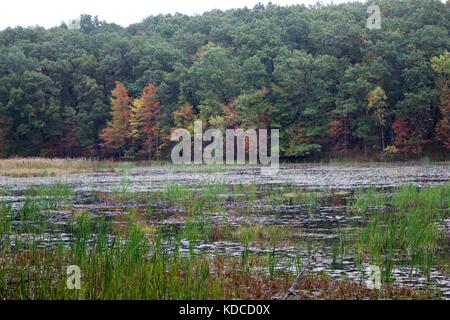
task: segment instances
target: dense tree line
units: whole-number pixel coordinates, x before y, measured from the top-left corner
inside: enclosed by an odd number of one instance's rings
[[[172,129],[177,127],[192,128],[194,119],[202,119],[207,126],[222,128],[281,128],[281,155],[293,158],[333,154],[379,154],[383,152],[421,154],[426,147],[444,151],[450,149],[450,64],[449,43],[450,5],[436,0],[375,0],[382,10],[382,29],[369,31],[366,26],[368,4],[360,3],[309,7],[297,6],[258,5],[253,8],[208,12],[200,16],[172,15],[151,16],[139,23],[124,28],[87,15],[80,16],[80,30],[71,30],[64,24],[47,30],[41,27],[25,28],[8,28],[0,33],[0,152],[2,156],[122,156],[154,158],[167,156],[170,145],[169,137]]]

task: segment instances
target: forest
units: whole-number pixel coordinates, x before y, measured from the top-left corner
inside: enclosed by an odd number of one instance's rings
[[[80,28],[74,29],[64,24],[48,29],[42,27],[8,28],[0,32],[0,157],[72,157],[165,159],[170,153],[170,132],[176,128],[192,129],[194,120],[203,120],[204,127],[225,128],[276,128],[281,130],[281,156],[291,159],[320,158],[338,155],[419,157],[424,154],[448,155],[450,148],[450,9],[450,4],[435,0],[382,0],[374,2],[381,7],[381,30],[367,29],[367,3],[303,6],[258,5],[251,9],[217,10],[194,16],[180,14],[151,16],[126,28],[85,14],[80,17]]]

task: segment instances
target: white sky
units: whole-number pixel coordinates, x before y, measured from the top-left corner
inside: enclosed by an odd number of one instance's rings
[[[142,19],[151,15],[174,13],[178,12],[191,15],[198,14],[214,9],[219,9],[242,8],[246,6],[252,8],[259,2],[267,4],[270,0],[3,0],[0,6],[0,30],[10,27],[19,26],[31,26],[38,25],[46,27],[58,26],[63,21],[78,18],[80,14],[84,13],[99,16],[100,20],[104,20],[126,26],[130,24],[140,22]],[[302,4],[311,5],[317,3],[317,0],[271,0],[272,3],[281,5]],[[348,2],[348,0],[322,0],[323,3],[341,3]]]

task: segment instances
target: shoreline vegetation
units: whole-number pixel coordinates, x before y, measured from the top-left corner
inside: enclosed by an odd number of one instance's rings
[[[405,185],[390,189],[372,187],[362,188],[343,194],[306,190],[294,185],[283,185],[276,188],[256,184],[229,186],[220,184],[203,186],[171,184],[161,191],[143,193],[131,192],[125,179],[118,188],[109,193],[92,191],[89,198],[121,214],[108,217],[94,208],[81,208],[76,205],[77,195],[72,186],[61,183],[43,186],[33,186],[23,192],[22,204],[14,207],[8,199],[15,194],[13,190],[2,190],[0,201],[0,299],[271,299],[280,299],[292,285],[297,274],[303,275],[296,283],[294,299],[436,299],[441,297],[433,279],[433,271],[449,277],[447,231],[441,227],[449,216],[450,184],[421,188]],[[361,275],[360,279],[343,277],[336,279],[324,271],[315,271],[307,266],[316,259],[314,249],[308,248],[306,257],[296,250],[294,256],[280,256],[279,250],[297,245],[305,230],[287,225],[267,225],[260,223],[231,225],[218,222],[211,219],[218,214],[227,215],[256,216],[263,214],[261,204],[269,205],[274,210],[290,207],[312,214],[323,205],[331,205],[328,201],[344,201],[346,208],[345,216],[358,218],[357,226],[337,231],[329,258],[333,269],[350,262]],[[65,268],[71,265],[79,266],[82,271],[81,290],[67,290]],[[366,287],[365,269],[369,264],[378,265],[381,271],[382,288],[371,290]],[[199,250],[199,244],[218,242],[231,242],[242,249],[233,255],[223,252]],[[407,268],[411,281],[421,276],[429,280],[423,285],[397,285],[398,267]],[[133,167],[127,164],[121,166],[122,174]],[[59,215],[63,217],[63,224],[53,224]],[[163,222],[173,218],[174,224]]]
[[[64,174],[85,173],[104,171],[110,171],[114,169],[114,163],[107,161],[100,161],[85,159],[84,158],[76,159],[48,158],[13,158],[9,159],[0,159],[0,176],[23,177],[36,177],[55,176]]]
[[[135,167],[154,167],[181,168],[186,170],[212,172],[238,167],[245,169],[246,165],[179,165],[175,165],[168,161],[116,160],[100,160],[84,158],[44,158],[34,157],[32,158],[18,158],[0,159],[0,176],[23,178],[28,177],[38,177],[57,176],[69,174],[96,173],[118,172],[123,169],[129,169]],[[358,158],[345,158],[339,157],[325,160],[315,161],[281,161],[280,165],[338,165],[361,164],[393,164],[402,163],[426,165],[435,163],[440,164],[450,163],[450,161],[434,161],[427,157],[423,157],[416,160],[400,161]]]

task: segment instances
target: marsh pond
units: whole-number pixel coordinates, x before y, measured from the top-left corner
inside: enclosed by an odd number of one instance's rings
[[[299,298],[450,298],[450,220],[449,213],[450,191],[450,168],[448,163],[424,164],[390,164],[282,165],[277,176],[263,176],[257,167],[176,166],[147,166],[125,163],[112,170],[53,176],[25,177],[0,176],[0,299],[66,299],[131,298],[154,299],[191,298],[264,298],[275,299],[281,296],[300,272],[307,274],[299,289]],[[82,273],[82,293],[66,290],[65,268],[69,265],[79,265]],[[366,289],[370,271],[373,266],[379,269],[382,287],[374,290]]]

